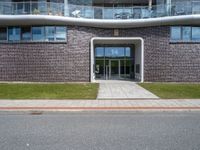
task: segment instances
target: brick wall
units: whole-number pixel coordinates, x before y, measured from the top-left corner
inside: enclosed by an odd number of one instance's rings
[[[89,43],[92,37],[109,37],[113,36],[113,30],[111,29],[92,28],[88,27],[68,26],[68,39],[67,43],[20,43],[16,44],[0,43],[0,81],[14,81],[57,82],[80,81],[89,81],[90,77],[90,54]],[[144,38],[145,45],[144,46],[144,55],[145,57],[144,61],[145,65],[144,77],[145,81],[189,81],[191,82],[200,81],[200,44],[170,43],[169,38],[169,27],[146,27],[148,28],[125,29],[120,29],[120,36],[125,37],[140,37]]]

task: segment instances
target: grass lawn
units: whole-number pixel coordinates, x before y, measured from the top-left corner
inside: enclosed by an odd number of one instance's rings
[[[99,85],[98,84],[86,83],[69,83],[67,84],[0,84],[0,99],[96,99]]]
[[[191,84],[167,83],[141,83],[139,85],[150,91],[159,97],[165,99],[200,99],[200,84]]]

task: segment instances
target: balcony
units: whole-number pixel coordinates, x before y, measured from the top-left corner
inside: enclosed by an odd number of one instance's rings
[[[200,14],[200,3],[199,1],[197,2],[177,3],[169,5],[142,6],[126,7],[98,7],[90,6],[70,5],[65,5],[62,3],[35,2],[0,2],[0,15],[41,15],[60,16],[76,18],[96,19],[113,20],[123,20],[140,19],[157,18],[170,16],[191,15],[196,14]]]

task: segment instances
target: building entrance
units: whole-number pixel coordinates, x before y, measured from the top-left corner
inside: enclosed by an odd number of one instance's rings
[[[121,80],[134,79],[134,69],[135,59],[134,45],[95,45],[95,75],[96,79],[115,80]]]

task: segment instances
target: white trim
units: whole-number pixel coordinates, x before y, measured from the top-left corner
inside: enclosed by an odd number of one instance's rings
[[[91,82],[95,82],[94,67],[94,43],[95,39],[97,41],[105,40],[114,41],[118,40],[121,41],[133,40],[134,41],[138,40],[141,41],[141,82],[144,82],[144,39],[140,37],[95,37],[91,39],[91,43],[89,44],[91,44],[90,48],[91,46],[90,53],[90,80]]]
[[[38,15],[0,15],[0,18],[1,26],[10,26],[19,25],[17,26],[24,25],[49,25],[53,23],[55,25],[72,25],[87,26],[91,27],[112,28],[121,28],[142,27],[158,26],[165,25],[181,25],[179,24],[186,25],[192,24],[195,25],[199,25],[200,23],[200,14],[192,14],[194,15],[190,15],[172,16],[155,18],[139,19],[116,20],[104,19],[93,19],[81,18],[77,18],[62,16],[58,16]]]

